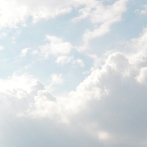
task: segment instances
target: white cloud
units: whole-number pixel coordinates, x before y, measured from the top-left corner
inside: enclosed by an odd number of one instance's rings
[[[48,35],[47,34],[46,39],[50,42],[42,46],[40,46],[40,50],[42,55],[46,58],[49,58],[50,55],[59,56],[63,55],[67,55],[71,52],[72,46],[69,42],[64,42],[62,39],[55,36],[51,36]]]
[[[12,77],[8,77],[10,78],[4,80],[0,79],[0,102],[1,100],[0,109],[0,114],[2,114],[4,110],[8,112],[3,116],[10,115],[8,114],[17,116],[20,112],[21,113],[27,109],[32,101],[33,101],[33,97],[37,94],[39,90],[45,90],[44,85],[43,85],[36,79],[29,75],[24,75],[20,76],[14,75]]]
[[[10,78],[6,80],[2,80],[1,78],[0,82],[1,80],[0,85],[1,87],[0,92],[13,91],[16,89],[16,90],[19,89],[23,89],[21,90],[28,92],[26,93],[30,93],[34,90],[31,88],[35,88],[34,86],[37,84],[39,84],[39,81],[31,76],[30,75],[26,75],[18,76],[14,74],[12,77],[8,77]]]
[[[0,38],[6,37],[7,34],[5,33],[1,33],[0,36]]]
[[[73,21],[78,21],[82,19],[88,18],[94,25],[94,29],[92,30],[87,29],[83,35],[83,45],[78,47],[79,51],[87,49],[90,41],[91,40],[97,37],[100,37],[104,35],[110,31],[110,27],[114,24],[120,21],[123,13],[126,11],[126,4],[128,0],[119,0],[114,3],[115,4],[109,5],[103,5],[102,1],[96,1],[79,10],[80,14],[78,17],[73,19]]]
[[[142,15],[145,15],[147,12],[147,5],[145,5],[147,4],[143,5],[143,9],[141,10],[138,9],[134,11]]]
[[[133,53],[128,54],[121,52],[113,52],[115,53],[110,53],[104,64],[101,69],[97,69],[93,70],[91,74],[82,82],[78,85],[76,90],[69,93],[69,97],[57,97],[55,101],[35,99],[35,103],[31,105],[30,109],[28,110],[28,114],[38,117],[48,117],[60,122],[69,123],[69,126],[73,124],[81,127],[99,141],[106,146],[121,146],[122,142],[126,146],[132,146],[136,144],[139,145],[144,146],[146,138],[144,138],[144,134],[146,137],[146,124],[147,122],[144,114],[147,114],[146,105],[146,96],[147,98],[146,86],[141,84],[146,83],[147,64],[140,64],[137,62],[130,62],[130,56],[134,56],[137,54]],[[139,42],[145,37],[146,33],[136,39]],[[135,52],[141,52],[142,52],[143,48],[138,48],[139,50]],[[138,133],[139,129],[141,133],[138,138]],[[141,55],[140,58],[144,58]],[[142,44],[139,45],[144,46],[144,44],[140,45]],[[139,61],[142,62],[142,60]]]
[[[63,56],[61,56],[57,58],[56,62],[59,64],[63,65],[69,63],[73,60],[73,57]]]
[[[87,17],[93,22],[91,23],[104,23],[108,25],[108,29],[105,30],[109,30],[109,23],[110,25],[120,20],[121,13],[122,14],[125,10],[125,6],[126,0],[120,0],[115,3],[112,7],[110,6],[103,6],[101,2],[93,0],[91,1],[86,1],[72,0],[70,1],[66,0],[62,1],[62,3],[58,0],[53,1],[49,0],[45,0],[41,1],[37,0],[37,1],[33,0],[27,1],[29,0],[23,1],[16,0],[14,1],[8,0],[6,1],[0,1],[0,8],[1,12],[0,21],[0,28],[4,28],[8,27],[13,28],[17,28],[17,25],[20,24],[26,26],[26,22],[31,16],[33,23],[35,23],[43,19],[47,19],[54,18],[59,15],[65,14],[71,12],[73,8],[79,9],[80,14],[81,15],[74,19],[75,21],[80,20]],[[97,33],[93,33],[98,29],[95,29],[95,31],[88,31],[90,32],[95,36],[94,34],[98,34]],[[85,8],[79,8],[80,6],[81,6]]]
[[[71,10],[70,6],[66,6],[66,4],[64,3],[58,3],[58,1],[57,0],[53,2],[49,0],[50,1],[45,0],[41,1],[36,1],[32,0],[28,1],[21,1],[21,2],[17,0],[15,1],[7,0],[9,1],[0,1],[0,8],[1,12],[0,21],[0,28],[5,27],[15,27],[20,23],[24,25],[25,25],[26,19],[28,19],[30,15],[33,19],[33,22],[36,22],[40,20],[40,19],[44,19],[53,18],[58,15],[66,13],[69,13]]]
[[[0,51],[4,49],[3,46],[0,46]]]
[[[30,49],[31,48],[25,48],[23,49],[22,49],[21,53],[21,57],[25,57]]]
[[[96,69],[78,85],[76,91],[71,91],[67,97],[53,97],[45,86],[32,76],[26,75],[18,76],[14,75],[6,80],[0,80],[0,100],[1,102],[0,113],[7,109],[7,112],[13,113],[22,119],[32,117],[37,121],[39,117],[41,120],[47,118],[49,122],[53,121],[57,123],[56,127],[64,123],[71,128],[80,130],[83,134],[87,134],[88,138],[92,138],[101,146],[122,146],[120,145],[131,146],[136,145],[145,146],[146,126],[147,122],[145,116],[147,112],[146,107],[146,96],[147,98],[146,86],[141,83],[146,83],[146,64],[139,64],[142,60],[133,63],[129,57],[137,55],[133,52],[129,53],[117,52],[113,53],[110,53],[101,69]],[[62,75],[53,74],[52,77],[52,82],[57,85],[63,83]],[[144,47],[146,42],[140,40],[146,36],[146,32],[136,39],[136,45],[139,41],[139,46]],[[137,53],[142,52],[143,48],[138,48]],[[138,131],[141,132],[138,138]],[[142,55],[140,58],[144,58]]]
[[[56,61],[56,63],[63,65],[69,63],[70,63],[74,65],[80,65],[80,67],[84,67],[85,66],[84,63],[82,59],[73,59],[75,58],[68,56],[70,57],[66,56],[59,56]]]
[[[107,132],[104,132],[102,131],[98,133],[98,136],[100,140],[106,140],[110,137],[109,136]]]
[[[145,68],[140,69],[140,72],[138,76],[137,77],[137,81],[141,83],[147,83],[147,67],[143,67]]]
[[[109,53],[107,58],[102,60],[104,61],[101,67],[95,65],[99,63],[98,56],[90,56],[95,59],[94,67],[88,77],[77,86],[76,90],[69,92],[68,94],[55,97],[50,93],[50,85],[55,87],[64,85],[64,79],[62,74],[55,74],[51,75],[51,82],[46,86],[33,76],[26,74],[19,76],[15,74],[6,79],[0,79],[0,114],[1,118],[0,125],[0,145],[4,147],[17,146],[32,146],[39,147],[43,145],[45,147],[49,146],[54,147],[65,146],[76,147],[74,146],[87,147],[91,146],[94,147],[120,147],[124,146],[128,147],[137,146],[146,147],[147,145],[146,139],[147,133],[147,122],[146,115],[147,111],[146,107],[147,99],[147,44],[147,29],[145,29],[141,36],[132,40],[130,44],[133,50],[125,52],[121,51]],[[115,22],[119,21],[122,13],[125,9],[125,1],[120,0],[114,3],[115,4],[106,8],[101,12],[96,12],[100,10],[92,9],[97,2],[95,1],[80,2],[88,8],[81,8],[81,15],[78,19],[86,18],[91,12],[92,23],[96,24],[100,24],[100,34],[103,35],[108,32],[111,25]],[[72,46],[69,42],[65,42],[60,38],[53,36],[45,36],[49,42],[39,48],[43,57],[48,58],[53,55],[57,57],[56,63],[61,64],[67,64],[65,63],[77,64],[84,68],[84,63],[82,59],[76,59],[73,57],[69,56]],[[32,1],[22,1],[18,4],[29,5],[28,9],[32,8],[33,16],[35,22],[39,19],[57,16],[61,11],[49,14],[45,6],[49,1],[44,0],[42,2],[30,0]],[[63,1],[50,1],[54,9],[56,5],[62,6]],[[21,6],[19,10],[15,15],[18,20],[10,27],[12,27],[22,20],[16,14],[21,11]],[[28,49],[25,49],[21,51],[23,57],[27,54]],[[7,19],[4,24],[10,26],[10,22]],[[96,37],[98,33],[93,33],[89,35]],[[45,9],[43,11],[39,11],[40,6]],[[105,17],[101,18],[98,14],[99,13]],[[34,54],[41,53],[35,50]],[[6,18],[9,18],[9,10]],[[69,2],[67,1],[67,6],[69,6]],[[61,6],[60,10],[64,11]],[[36,12],[36,8],[38,8],[38,12]],[[4,15],[3,13],[0,17],[0,18]],[[109,16],[112,21],[109,20]]]
[[[36,50],[33,50],[31,54],[34,55],[40,53]]]
[[[68,145],[72,147],[77,146],[83,146],[86,141],[87,147],[91,144],[88,142],[93,139],[88,139],[84,132],[81,129],[80,133],[75,131],[76,126],[73,128],[68,126],[61,123],[57,123],[53,120],[56,114],[56,107],[57,107],[55,102],[56,100],[39,81],[32,76],[28,75],[23,75],[21,76],[15,75],[4,80],[0,80],[0,114],[1,118],[0,125],[0,143],[3,147],[18,146],[24,147],[27,146],[32,146],[41,147],[44,143],[44,147],[51,146],[51,147]],[[36,113],[33,111],[30,112],[25,110],[29,108],[28,107],[37,108]],[[23,114],[28,114],[34,118],[29,118],[28,115]],[[67,142],[67,139],[72,140],[69,142]],[[51,119],[45,119],[46,116]],[[39,143],[36,143],[36,140],[39,140]],[[80,140],[76,143],[75,140]],[[52,140],[55,143],[51,144]],[[63,135],[59,135],[60,132]],[[57,120],[59,119],[57,115]]]
[[[75,61],[74,59],[72,63],[75,64],[73,65],[77,64],[81,66],[82,67],[84,67],[85,66],[83,60],[81,59],[76,59]]]
[[[86,1],[73,0],[69,1],[67,0],[63,0],[62,2],[58,0],[50,1],[52,0],[41,0],[43,1],[37,0],[23,0],[21,1],[17,0],[13,1],[11,0],[3,1],[1,0],[0,3],[0,13],[1,11],[0,20],[0,28],[4,28],[8,27],[12,28],[16,28],[18,24],[23,24],[21,25],[26,26],[26,21],[30,18],[32,18],[32,22],[35,23],[43,19],[48,19],[55,18],[56,16],[68,13],[74,8],[76,8],[81,5],[88,5],[86,4],[93,2],[91,1]]]
[[[64,82],[62,75],[63,74],[55,74],[51,75],[51,81],[53,82],[50,82],[54,85],[59,85],[63,84],[63,80]]]

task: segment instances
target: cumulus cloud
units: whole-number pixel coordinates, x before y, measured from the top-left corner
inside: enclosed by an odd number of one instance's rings
[[[103,5],[102,1],[96,1],[79,10],[80,15],[72,20],[75,22],[75,21],[79,21],[86,18],[89,19],[94,26],[94,29],[92,30],[87,29],[83,35],[83,43],[85,44],[77,48],[80,50],[80,51],[88,48],[89,41],[97,37],[100,37],[104,35],[110,31],[110,27],[114,24],[120,21],[124,12],[126,11],[126,5],[128,0],[119,0],[115,2],[111,5]]]
[[[81,66],[79,67],[84,67],[85,66],[83,60],[81,59],[77,59],[73,61],[73,64],[77,64]]]
[[[145,15],[147,12],[147,4],[146,4],[142,6],[144,8],[141,10],[137,9],[137,10],[134,11],[138,13],[140,13],[138,14]]]
[[[62,145],[63,146],[85,146],[85,142],[87,147],[88,147],[92,141],[95,147],[99,144],[94,140],[86,135],[84,131],[76,131],[76,128],[60,123],[56,123],[53,119],[55,117],[56,105],[56,98],[53,97],[41,82],[36,79],[32,76],[28,75],[24,75],[18,76],[19,75],[14,75],[4,80],[0,80],[0,110],[1,119],[0,126],[1,131],[0,132],[0,144],[4,147],[16,146],[20,146],[24,147],[27,146],[32,146],[41,147],[43,144],[45,147],[49,146],[53,147]],[[28,106],[31,110],[32,106],[38,109],[35,111],[28,111]],[[49,119],[43,119],[48,116]],[[28,113],[32,118],[28,117]],[[69,139],[69,142],[66,140]],[[57,118],[58,121],[58,115]]]
[[[23,49],[22,49],[21,53],[21,57],[25,57],[27,54],[27,52],[31,49],[29,48],[25,48]]]
[[[4,49],[3,46],[0,46],[0,51]]]
[[[142,84],[147,82],[147,67],[143,67],[145,68],[141,68],[140,71],[139,75],[137,77],[137,81],[141,83],[142,83]]]
[[[124,145],[129,147],[134,146],[146,146],[146,124],[147,122],[145,116],[147,112],[146,107],[146,99],[147,95],[146,88],[146,72],[147,72],[145,64],[140,64],[137,62],[132,62],[130,57],[136,55],[135,52],[128,54],[121,52],[114,52],[109,55],[101,69],[97,69],[93,70],[91,74],[81,83],[80,83],[75,91],[70,92],[68,97],[57,97],[55,101],[35,99],[35,103],[28,109],[28,114],[31,114],[31,116],[42,117],[48,117],[60,122],[60,121],[72,125],[74,124],[83,129],[100,143],[104,146],[122,146]],[[145,37],[146,33],[145,33],[135,40],[139,42]],[[137,52],[142,52],[143,48],[138,48]],[[144,58],[141,55],[140,58]],[[144,44],[141,45],[144,46]]]
[[[5,33],[1,33],[0,36],[0,38],[2,38],[6,37],[7,34]]]
[[[85,66],[83,60],[81,59],[74,59],[74,57],[66,56],[59,56],[56,61],[57,64],[64,65],[69,63],[75,66],[79,65],[80,67],[84,67]]]
[[[117,1],[111,6],[105,6],[99,1],[94,0],[90,1],[86,1],[72,0],[70,1],[66,0],[62,1],[62,3],[58,0],[53,1],[49,0],[38,1],[32,0],[28,1],[21,1],[21,2],[17,0],[13,1],[9,0],[7,1],[0,1],[0,13],[1,11],[0,20],[0,28],[6,28],[8,27],[13,28],[17,28],[18,24],[26,25],[27,20],[31,17],[33,22],[35,23],[43,19],[47,19],[54,18],[59,15],[65,14],[71,12],[74,8],[79,10],[80,15],[73,19],[73,21],[78,21],[82,19],[86,18],[90,19],[92,23],[96,24],[100,24],[100,26],[95,28],[93,31],[89,30],[86,31],[84,35],[84,40],[89,40],[98,36],[100,36],[104,34],[109,31],[110,26],[116,22],[118,22],[121,18],[122,13],[126,10],[126,4],[127,0],[121,0]],[[82,8],[79,7],[81,6]]]
[[[47,40],[50,42],[42,46],[40,46],[40,50],[42,55],[46,58],[49,58],[50,55],[59,56],[64,55],[68,55],[70,52],[72,48],[72,45],[68,42],[63,41],[62,39],[55,36],[51,36],[47,35],[46,37],[46,41]]]
[[[136,146],[140,146],[144,147],[147,145],[146,140],[146,128],[147,121],[145,116],[147,112],[146,106],[147,100],[146,101],[147,93],[146,89],[147,83],[147,61],[143,52],[146,53],[146,31],[145,29],[141,36],[132,40],[131,41],[132,47],[135,46],[134,50],[126,53],[124,52],[116,52],[110,53],[101,68],[94,69],[89,76],[85,78],[85,80],[78,85],[75,91],[69,92],[68,96],[60,96],[54,97],[50,92],[47,85],[42,84],[39,80],[30,75],[14,75],[6,79],[0,80],[0,113],[4,120],[8,120],[14,123],[0,123],[0,128],[12,126],[12,132],[8,128],[9,135],[15,140],[19,138],[20,126],[25,127],[25,124],[33,133],[29,134],[29,131],[22,130],[22,134],[30,136],[28,137],[22,137],[23,145],[26,145],[25,141],[32,137],[39,139],[42,135],[38,135],[38,137],[34,134],[34,131],[39,126],[39,130],[43,131],[47,129],[49,131],[45,131],[46,135],[53,139],[57,137],[56,131],[62,134],[67,133],[65,138],[59,137],[61,140],[60,145],[64,146],[65,140],[73,138],[68,144],[66,141],[66,147],[73,142],[75,142],[74,146],[80,145],[85,146],[82,139],[78,140],[76,136],[82,137],[83,139],[87,138],[86,143],[87,147],[91,144],[94,146],[118,147],[125,146],[129,147]],[[53,74],[52,77],[52,82],[55,84],[60,84],[63,82],[62,75]],[[15,145],[18,144],[9,139],[8,134],[2,131],[4,137]],[[3,140],[2,141],[1,145],[8,147],[11,146]],[[40,124],[44,124],[41,129]],[[34,145],[34,140],[30,142]],[[55,144],[54,146],[59,146],[59,144]],[[74,130],[79,130],[76,132],[72,131]],[[12,137],[16,134],[16,138]],[[38,144],[38,147],[43,146]],[[15,123],[17,126],[13,127]],[[46,145],[49,145],[48,141]],[[46,123],[47,127],[44,126]],[[32,124],[33,121],[34,127]],[[48,122],[49,126],[46,122]]]
[[[56,63],[63,65],[69,63],[73,60],[73,57],[63,56],[61,56],[57,58]]]
[[[17,115],[16,113],[23,111],[28,107],[30,102],[33,100],[33,96],[36,95],[37,91],[40,90],[44,89],[44,86],[36,79],[31,76],[27,75],[18,76],[14,75],[13,76],[8,78],[9,79],[1,79],[0,82],[0,95],[1,106],[0,111],[3,111],[1,113],[5,110],[8,114],[12,114],[10,113]]]
[[[70,6],[65,6],[67,5],[66,3],[62,3],[62,4],[57,0],[53,2],[51,1],[44,0],[40,2],[41,1],[33,1],[35,0],[27,1],[21,1],[21,2],[17,0],[15,1],[7,0],[9,1],[0,1],[0,8],[1,12],[0,21],[0,28],[5,27],[17,27],[17,24],[21,23],[21,24],[25,25],[26,21],[29,17],[32,17],[34,23],[40,20],[41,19],[45,19],[52,18],[58,15],[70,12],[71,10]]]
[[[88,1],[70,0],[72,1],[65,0],[61,2],[62,1],[56,0],[53,1],[49,0],[41,0],[43,1],[35,0],[23,0],[21,1],[17,0],[13,1],[11,0],[3,1],[1,0],[0,3],[0,13],[1,11],[0,20],[0,29],[3,28],[9,27],[12,28],[16,28],[18,24],[22,24],[22,25],[26,26],[26,21],[30,18],[32,18],[32,22],[35,23],[43,19],[48,19],[55,18],[56,16],[68,13],[74,8],[76,8],[82,5],[86,5],[94,1]]]
[[[131,40],[130,42],[131,50],[126,52],[120,51],[109,53],[108,56],[101,67],[97,66],[99,60],[97,56],[90,56],[95,59],[94,67],[90,74],[79,84],[75,90],[71,91],[67,94],[54,97],[49,88],[51,85],[56,86],[62,86],[64,80],[62,74],[52,74],[50,84],[44,84],[33,76],[28,74],[18,75],[15,74],[6,79],[0,79],[0,114],[1,118],[0,125],[0,146],[5,147],[17,146],[26,147],[32,146],[39,147],[49,147],[47,146],[56,147],[62,146],[69,147],[90,147],[88,146],[97,147],[139,147],[137,146],[146,147],[147,145],[146,137],[147,133],[146,125],[147,123],[146,115],[147,111],[146,107],[147,99],[147,45],[147,29],[144,29],[143,33],[137,38]],[[79,8],[81,15],[74,20],[77,21],[89,17],[93,24],[99,24],[98,29],[102,29],[99,33],[104,34],[108,32],[111,25],[115,22],[119,21],[123,12],[125,11],[127,1],[123,0],[116,1],[113,5],[104,7],[101,2],[93,1],[89,0],[85,2],[73,1],[70,2],[65,0],[64,2],[54,1],[53,2],[44,0],[40,3],[39,1],[24,1],[18,2],[17,0],[9,3],[3,2],[6,7],[7,4],[7,14],[0,4],[2,10],[2,14],[0,17],[0,21],[5,14],[7,19],[0,26],[1,27],[7,26],[12,27],[21,22],[25,22],[26,17],[28,17],[28,12],[30,11],[29,16],[32,16],[35,22],[42,18],[46,19],[50,17],[54,17],[65,12],[64,9],[69,7],[70,3],[74,2],[75,7],[85,4],[86,8]],[[75,59],[69,56],[72,48],[71,44],[57,37],[47,35],[46,40],[50,43],[40,46],[40,50],[33,53],[41,53],[43,57],[48,58],[53,55],[57,58],[56,62],[59,64],[64,64],[68,63],[77,64],[84,68],[84,62],[80,59]],[[46,9],[46,5],[50,3],[53,10]],[[24,57],[27,54],[28,48],[21,52]],[[90,36],[97,37],[97,33],[93,33],[89,32]],[[23,5],[23,8],[15,9],[15,5],[19,6]],[[11,4],[12,8],[8,10],[10,3]],[[86,38],[87,42],[92,38]],[[100,10],[96,7],[100,5]],[[102,14],[104,18],[100,18]],[[31,11],[32,5],[34,7]],[[11,16],[9,13],[13,12]]]
[[[63,79],[62,74],[54,74],[52,75],[51,76],[51,80],[53,85],[57,85],[55,84],[59,85],[62,84],[64,80]]]

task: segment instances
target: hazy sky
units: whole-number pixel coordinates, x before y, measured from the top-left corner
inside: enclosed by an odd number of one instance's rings
[[[0,0],[0,146],[4,147],[147,147],[147,44],[147,0]]]

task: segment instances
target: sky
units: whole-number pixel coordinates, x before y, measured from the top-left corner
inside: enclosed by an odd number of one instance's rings
[[[0,146],[3,147],[147,147],[147,106],[147,23],[147,0],[53,0],[0,0]]]

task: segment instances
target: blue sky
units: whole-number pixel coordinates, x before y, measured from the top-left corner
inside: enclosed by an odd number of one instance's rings
[[[0,100],[0,146],[5,147],[66,147],[127,147],[146,147],[147,143],[146,139],[147,133],[146,105],[147,99],[147,20],[147,2],[144,0],[89,0],[85,1],[75,0],[65,0],[61,1],[57,0],[10,0],[0,1]]]

